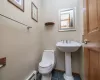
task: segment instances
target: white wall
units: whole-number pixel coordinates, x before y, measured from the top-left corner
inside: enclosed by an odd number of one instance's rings
[[[51,21],[55,22],[55,26],[46,28],[47,27],[43,26],[44,27],[43,32],[43,39],[44,49],[56,49],[56,43],[61,40],[73,40],[78,41],[80,42],[82,38],[82,32],[81,27],[79,23],[79,16],[80,18],[79,13],[80,13],[79,10],[79,3],[78,5],[79,0],[42,0],[43,12],[42,10],[43,21],[42,19],[43,23],[50,21]],[[74,8],[75,6],[76,8],[76,31],[62,32],[58,32],[59,24],[59,13],[58,13],[60,9]],[[56,54],[57,62],[56,69],[63,70],[64,70],[64,54],[60,54],[62,53],[58,50],[56,50]],[[75,53],[77,54],[73,54],[72,57],[73,57],[72,60],[72,64],[73,72],[79,73],[80,72],[79,69],[80,65],[79,67],[79,56],[77,52]]]
[[[11,4],[6,0],[0,0],[0,14],[2,14],[4,15],[12,18],[27,25],[32,26],[32,27],[33,28],[28,31],[26,26],[24,26],[18,23],[12,21],[8,19],[4,18],[0,16],[0,58],[5,57],[7,58],[7,64],[4,68],[0,69],[0,80],[25,80],[30,73],[34,70],[37,70],[39,61],[40,61],[43,50],[42,52],[41,42],[42,44],[41,37],[41,29],[42,31],[41,22],[41,17],[40,13],[41,7],[41,0],[33,0],[33,1],[36,5],[38,7],[39,13],[39,21],[38,23],[31,19],[31,0],[25,0],[25,12],[23,12]]]

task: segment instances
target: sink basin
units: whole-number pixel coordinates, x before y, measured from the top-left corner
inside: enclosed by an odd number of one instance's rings
[[[55,45],[59,48],[58,49],[64,52],[74,52],[78,50],[81,46],[81,44],[77,42],[73,41],[63,41],[65,42],[61,41],[59,42]]]
[[[73,76],[72,75],[71,61],[71,52],[74,52],[78,50],[81,46],[81,44],[77,42],[73,41],[66,40],[58,42],[57,43],[56,45],[59,50],[65,52],[65,70],[64,79],[67,80],[74,80]]]

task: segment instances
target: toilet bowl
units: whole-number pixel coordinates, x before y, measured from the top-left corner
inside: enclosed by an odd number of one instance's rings
[[[42,80],[51,80],[52,74],[51,76],[51,71],[52,71],[55,65],[55,59],[54,50],[44,50],[41,62],[40,61],[39,66],[38,70],[39,68],[39,73],[43,74],[42,75]]]

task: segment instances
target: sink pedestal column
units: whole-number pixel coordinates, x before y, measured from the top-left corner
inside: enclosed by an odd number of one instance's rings
[[[72,77],[72,73],[71,60],[71,53],[65,53],[65,70],[66,70],[64,75],[64,79],[67,80],[74,80],[73,75]]]

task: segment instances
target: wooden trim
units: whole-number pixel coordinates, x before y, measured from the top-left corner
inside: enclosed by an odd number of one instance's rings
[[[72,72],[72,75],[76,76],[80,76],[80,74],[78,73]],[[54,70],[62,72],[66,72],[64,70],[54,69]]]
[[[100,0],[98,0],[97,3],[98,15],[98,20],[99,24],[98,22],[99,32],[100,30]]]
[[[23,0],[23,9],[16,5],[12,2],[9,0],[7,1],[9,2],[13,5],[19,9],[24,12],[24,9],[25,1]]]
[[[90,56],[89,52],[87,48],[84,48],[84,53],[85,51],[84,56],[84,78],[85,80],[89,80],[89,65],[90,61],[88,60],[90,60]],[[87,55],[87,53],[88,53],[88,54]]]
[[[54,69],[55,70],[62,72],[66,72],[64,70]]]

